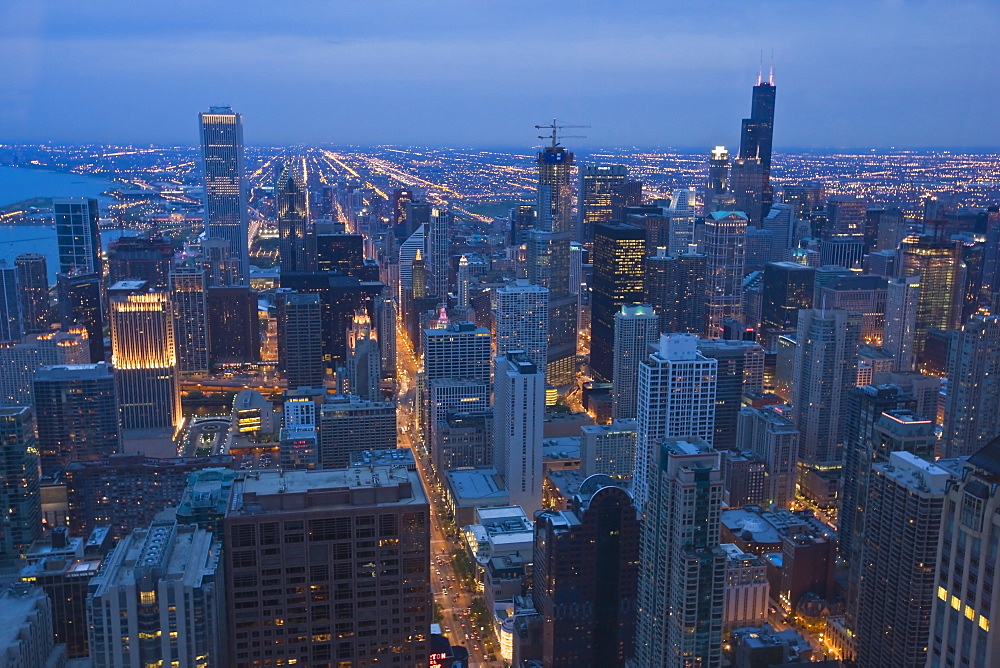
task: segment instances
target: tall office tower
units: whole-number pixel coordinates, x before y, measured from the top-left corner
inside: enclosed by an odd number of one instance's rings
[[[696,243],[695,232],[696,196],[695,187],[673,189],[670,205],[667,211],[670,220],[668,234],[668,247],[675,256]]]
[[[396,378],[397,342],[397,309],[396,302],[392,295],[391,289],[386,288],[381,295],[373,299],[374,325],[379,343],[381,358],[381,378]]]
[[[948,385],[942,441],[944,457],[967,456],[976,452],[1000,432],[1000,316],[989,316],[974,316],[957,335],[950,347],[948,370]]]
[[[761,187],[759,199],[761,206],[760,210],[747,211],[748,216],[757,223],[769,210],[774,200],[770,177],[772,157],[773,127],[776,91],[772,75],[768,81],[762,81],[759,76],[757,85],[753,89],[750,117],[742,120],[742,128],[739,157],[743,160],[758,160],[761,168]]]
[[[739,414],[744,395],[757,395],[763,392],[764,349],[754,341],[723,340],[698,341],[698,352],[705,357],[717,360],[716,379],[716,390],[713,446],[719,450],[737,450],[737,431]]]
[[[426,264],[423,252],[418,248],[413,256],[411,268],[411,280],[412,298],[415,300],[421,299],[428,296]]]
[[[433,614],[429,583],[430,559],[430,523],[428,499],[417,473],[398,466],[377,465],[365,468],[360,479],[353,470],[268,472],[234,481],[224,521],[225,589],[229,618],[237,621],[229,634],[228,666],[250,666],[261,660],[286,665],[290,659],[307,666],[344,665],[364,660],[373,665],[425,665],[429,652],[427,637]],[[370,560],[355,565],[342,556],[363,554],[373,550]],[[308,543],[309,559],[286,547],[275,551],[274,545],[303,547]]]
[[[352,453],[367,449],[395,449],[397,445],[396,406],[395,402],[367,401],[350,394],[327,395],[319,406],[317,421],[319,440],[319,468],[334,469],[348,466]]]
[[[643,267],[645,243],[645,235],[641,228],[630,225],[600,223],[596,225],[594,237],[594,274],[592,282],[591,311],[591,336],[590,363],[591,375],[598,379],[608,381],[612,378],[614,358],[615,317],[623,305],[641,303],[644,297],[643,280]]]
[[[239,285],[239,258],[233,256],[228,240],[217,238],[208,238],[201,243],[202,265],[206,273],[206,281],[207,287],[227,287]]]
[[[990,633],[990,622],[1000,607],[1000,588],[989,585],[1000,566],[1000,444],[1000,438],[994,438],[965,462],[953,462],[961,481],[947,488],[937,554],[937,584],[931,617],[928,661],[927,665],[988,666],[1000,662],[1000,640],[996,633]],[[944,461],[938,460],[938,466],[945,468]]]
[[[381,379],[381,358],[378,341],[369,316],[364,312],[357,312],[355,316],[352,325],[347,334],[347,371],[348,391],[364,400],[377,400],[379,396],[379,383]]]
[[[730,179],[729,183],[733,209],[746,215],[749,226],[758,227],[765,211],[763,201],[764,175],[762,163],[757,159],[751,159],[735,158],[732,163]]]
[[[721,665],[726,555],[719,545],[720,517],[724,486],[720,466],[720,454],[701,438],[689,437],[656,441],[648,453],[648,495],[642,507],[643,519],[640,535],[639,573],[635,665],[645,668],[684,666],[716,667]]]
[[[510,245],[518,246],[526,242],[530,231],[535,229],[537,221],[537,210],[535,205],[527,204],[519,204],[510,210],[509,216],[510,222]]]
[[[446,301],[449,290],[449,270],[451,230],[454,224],[454,217],[451,211],[446,209],[432,208],[426,244],[427,254],[427,284],[428,294],[438,296],[442,301]]]
[[[600,165],[584,164],[579,167],[579,182],[577,210],[580,224],[574,236],[586,246],[591,246],[594,241],[595,226],[600,223],[621,222],[621,213],[625,185],[628,180],[628,168],[623,165]]]
[[[885,320],[887,289],[887,279],[882,276],[866,274],[855,274],[848,276],[838,277],[828,282],[819,289],[819,298],[814,300],[814,305],[819,308],[838,309],[860,313],[862,317],[862,342],[871,345],[878,345],[882,343]]]
[[[759,409],[750,407],[743,407],[740,411],[738,426],[738,442],[741,450],[751,450],[764,462],[767,471],[765,497],[769,502],[786,509],[795,497],[800,433],[792,421],[780,411],[767,407]]]
[[[285,374],[288,388],[309,387],[322,387],[325,375],[322,345],[322,307],[319,294],[311,293],[299,293],[281,288],[276,292],[277,311],[278,367]]]
[[[658,328],[661,333],[686,333],[699,334],[704,330],[705,316],[705,286],[706,256],[690,250],[669,256],[666,248],[660,247],[654,255],[646,258],[643,286],[646,300],[658,314],[659,322]]]
[[[866,241],[873,251],[896,250],[908,232],[908,222],[903,212],[897,207],[887,209],[869,208],[867,212],[868,225],[866,229]]]
[[[535,365],[544,368],[547,358],[548,339],[547,335],[548,301],[549,292],[546,288],[530,284],[527,280],[519,279],[507,285],[495,289],[495,308],[493,312],[495,345],[495,356],[502,356],[513,350],[523,350]]]
[[[53,198],[53,212],[59,251],[59,274],[102,274],[101,249],[99,226],[99,208],[97,200],[81,198]]]
[[[915,367],[914,352],[916,325],[920,290],[920,275],[914,276],[889,278],[887,285],[883,339],[883,349],[893,356],[893,371],[910,371]]]
[[[772,236],[771,256],[770,261],[784,261],[788,259],[794,243],[794,225],[796,221],[793,209],[789,204],[777,203],[771,206],[770,210],[761,222],[762,229],[771,232]]]
[[[24,333],[31,334],[42,332],[48,329],[50,320],[50,309],[49,286],[47,264],[45,256],[37,253],[26,253],[17,256],[14,261],[18,283],[20,288],[21,309]]]
[[[0,260],[0,346],[10,345],[21,341],[24,333],[21,298],[21,294],[16,267],[8,267],[5,260]]]
[[[825,188],[821,182],[805,182],[800,184],[786,185],[782,187],[782,202],[791,205],[794,211],[793,216],[798,219],[803,219],[807,218],[826,201]]]
[[[103,305],[101,274],[57,274],[61,329],[66,330],[81,328],[86,330],[91,362],[103,361],[105,357],[104,342],[104,309]]]
[[[169,273],[169,285],[178,370],[181,373],[207,373],[209,369],[209,331],[206,306],[206,273],[201,267],[176,267]]]
[[[470,288],[477,277],[481,276],[487,272],[489,268],[489,264],[487,260],[478,254],[468,253],[461,256],[458,264],[457,275],[458,306],[463,307],[471,307]]]
[[[457,322],[440,329],[423,329],[422,346],[424,358],[424,376],[427,380],[445,378],[490,379],[491,342],[489,330],[468,322]]]
[[[545,371],[536,365],[522,351],[509,351],[506,355],[495,357],[494,362],[494,465],[506,486],[510,505],[520,505],[528,513],[542,508],[543,461],[542,448],[542,423],[544,412]]]
[[[242,114],[234,113],[230,107],[211,107],[209,111],[199,113],[200,137],[203,155],[203,170],[205,182],[205,229],[207,239],[221,238],[228,242],[235,273],[234,285],[249,285],[249,234],[247,188],[245,177]]]
[[[4,511],[3,529],[0,533],[0,558],[5,568],[17,562],[30,546],[41,534],[42,524],[41,499],[39,487],[39,469],[38,444],[35,433],[35,422],[31,407],[24,406],[0,406],[0,479],[0,502]]]
[[[779,336],[794,332],[797,326],[799,310],[812,308],[816,269],[792,262],[783,261],[765,264],[763,275],[763,301],[761,311],[761,337],[766,350],[774,350]]]
[[[707,217],[711,213],[721,208],[723,200],[729,192],[729,180],[730,158],[728,150],[723,146],[716,146],[711,152],[708,165],[708,178],[705,186],[704,201],[704,216]]]
[[[91,627],[89,649],[94,665],[110,668],[159,665],[216,666],[226,665],[225,644],[227,629],[220,539],[208,531],[170,521],[154,521],[148,528],[138,529],[121,541],[107,558],[98,575],[91,580],[88,602],[88,619]]]
[[[738,212],[716,211],[706,218],[704,225],[704,252],[706,256],[705,292],[706,314],[705,330],[707,338],[718,338],[721,334],[725,318],[742,319],[742,291],[744,275],[746,230],[749,222],[745,214]]]
[[[162,290],[168,287],[168,275],[170,271],[174,253],[171,243],[160,235],[144,236],[123,236],[108,244],[107,257],[109,284],[125,280],[139,280],[147,282],[151,288]]]
[[[613,396],[612,419],[635,419],[637,412],[637,396],[639,363],[647,358],[651,347],[657,343],[659,338],[658,318],[652,307],[648,305],[635,304],[622,306],[620,311],[614,315],[614,339],[612,372]]]
[[[395,188],[391,194],[391,207],[390,220],[391,228],[395,236],[404,238],[413,232],[411,228],[407,233],[407,203],[414,201],[414,194],[412,190],[408,188]]]
[[[123,429],[144,429],[174,427],[181,421],[181,408],[172,316],[167,293],[156,292],[115,297],[110,302],[112,356],[120,406]]]
[[[923,362],[924,352],[928,331],[932,329],[957,329],[961,324],[961,313],[963,300],[966,268],[961,256],[961,247],[960,243],[940,242],[933,237],[910,235],[901,242],[899,275],[904,277],[919,276],[921,287],[918,297],[913,353],[919,363]]]
[[[73,461],[89,461],[101,459],[117,452],[120,446],[120,409],[114,373],[108,364],[102,362],[93,364],[45,366],[35,372],[33,384],[33,399],[38,431],[38,450],[43,471],[48,474],[64,467]]]
[[[698,337],[690,334],[661,334],[657,350],[640,363],[639,374],[637,420],[638,425],[636,469],[633,481],[633,494],[638,508],[644,509],[650,483],[647,476],[655,474],[647,470],[657,443],[664,439],[693,437],[702,439],[711,446],[714,436],[717,360],[707,358],[698,351]]]
[[[536,611],[544,618],[541,655],[543,665],[559,668],[623,666],[634,656],[636,591],[638,574],[640,525],[630,494],[608,477],[598,476],[587,479],[566,510],[545,510],[535,514],[532,592]]]
[[[922,666],[926,663],[931,613],[936,593],[937,576],[932,566],[938,562],[938,539],[944,514],[944,499],[956,479],[950,472],[907,452],[894,452],[887,462],[874,465],[868,487],[868,513],[862,550],[863,559],[860,571],[858,618],[854,628],[859,666]]]
[[[279,237],[278,250],[281,271],[317,271],[317,245],[316,230],[310,215],[305,162],[300,160],[293,160],[286,163],[275,187],[278,233]]]
[[[550,233],[572,232],[572,197],[571,176],[574,154],[558,144],[556,131],[553,127],[552,144],[538,152],[536,161],[539,179],[536,197],[537,228]]]
[[[90,361],[85,329],[77,329],[70,332],[50,332],[43,334],[30,335],[24,342],[10,346],[0,347],[0,405],[31,405],[33,396],[32,391],[32,383],[36,370],[43,366],[63,364],[86,364]]]
[[[798,318],[792,389],[792,402],[796,409],[797,426],[801,433],[799,459],[807,466],[835,466],[841,461],[843,440],[843,401],[845,392],[854,385],[857,373],[857,352],[860,345],[861,319],[859,314],[838,310],[802,309]]]
[[[245,286],[230,286],[228,287],[209,287],[206,291],[206,305],[208,328],[209,360],[213,367],[224,364],[240,364],[259,360],[260,342],[257,292]]]
[[[823,237],[827,239],[842,238],[863,238],[866,225],[868,202],[862,197],[850,195],[830,196],[827,200],[827,222],[823,232]]]

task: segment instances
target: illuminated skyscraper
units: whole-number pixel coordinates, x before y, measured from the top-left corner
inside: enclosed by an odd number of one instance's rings
[[[706,217],[712,212],[718,210],[729,189],[729,180],[730,158],[728,150],[723,146],[716,146],[712,151],[709,161],[708,178],[705,188],[704,201],[704,212]]]
[[[706,218],[704,226],[704,250],[707,257],[705,284],[706,322],[705,332],[708,338],[718,338],[721,334],[725,318],[742,319],[742,293],[745,259],[745,242],[748,217],[741,212],[716,211]]]
[[[428,294],[436,296],[444,302],[449,292],[449,262],[450,256],[451,230],[454,220],[453,214],[447,209],[432,208],[427,231],[426,245],[427,253],[427,284]]]
[[[521,506],[527,514],[542,508],[543,464],[542,443],[542,422],[544,414],[545,373],[520,352],[511,350],[507,355],[494,358],[494,465],[507,488],[509,504]]]
[[[919,364],[922,360],[929,329],[955,329],[960,327],[966,268],[962,260],[961,244],[937,241],[934,237],[910,235],[903,240],[900,251],[900,275],[905,277],[920,276],[920,285],[914,334],[913,353]]]
[[[914,367],[914,354],[915,334],[920,288],[920,276],[888,278],[883,339],[883,349],[893,356],[893,371],[911,371]]]
[[[612,378],[614,359],[615,314],[626,304],[642,303],[644,297],[643,280],[643,265],[645,245],[644,231],[640,228],[630,225],[600,223],[595,228],[594,259],[594,274],[592,284],[592,306],[590,368],[592,376],[606,381]]]
[[[0,533],[0,562],[5,568],[20,561],[21,557],[32,543],[41,534],[42,524],[41,500],[39,488],[39,460],[33,413],[31,407],[21,406],[0,407],[0,504],[4,510],[3,529]]]
[[[35,372],[42,366],[62,364],[85,364],[90,362],[86,330],[79,328],[66,332],[50,332],[28,336],[23,342],[14,345],[0,347],[0,405],[28,405],[32,403],[32,382]]]
[[[948,385],[942,443],[944,457],[958,457],[973,454],[1000,433],[1000,316],[974,316],[951,342],[948,369]]]
[[[769,211],[774,199],[770,180],[776,88],[773,84],[773,72],[767,81],[762,81],[759,76],[757,85],[753,89],[752,102],[750,118],[743,119],[739,157],[743,160],[758,160],[761,167],[761,188],[759,200],[762,209],[746,213],[752,220],[759,221]]]
[[[208,327],[206,305],[206,272],[199,267],[176,267],[169,275],[171,302],[178,369],[182,373],[207,373],[209,369],[209,358]]]
[[[763,218],[763,190],[764,176],[762,164],[758,158],[736,158],[732,164],[729,185],[732,198],[732,209],[746,214],[748,224],[756,227]]]
[[[110,302],[112,355],[124,429],[143,429],[173,427],[181,420],[178,374],[174,342],[173,320],[168,295],[164,293],[147,293],[113,297]]]
[[[515,350],[522,350],[534,364],[543,369],[547,359],[548,341],[547,337],[548,299],[549,291],[545,288],[530,284],[526,280],[520,279],[512,283],[495,290],[495,309],[493,313],[495,334],[495,356],[501,356]]]
[[[8,267],[5,260],[0,260],[0,345],[9,345],[21,341],[23,334],[22,300],[16,267]]]
[[[392,206],[390,223],[394,234],[398,237],[405,238],[412,234],[413,228],[407,226],[407,203],[414,201],[414,194],[412,190],[408,188],[397,188],[392,191],[391,206]]]
[[[658,317],[651,306],[639,304],[625,304],[614,316],[614,339],[612,372],[613,394],[613,404],[612,415],[613,419],[632,419],[636,418],[639,364],[648,357],[650,347],[659,341]]]
[[[92,274],[61,274],[57,274],[59,303],[61,326],[64,331],[79,327],[86,330],[88,344],[90,348],[89,358],[92,363],[105,360],[104,339],[104,310],[103,305],[101,275],[96,273]]]
[[[593,242],[595,225],[600,223],[621,222],[621,210],[624,199],[624,189],[628,179],[628,167],[621,165],[581,165],[579,169],[578,211],[580,225],[575,237],[589,247]]]
[[[99,227],[99,209],[97,200],[82,198],[53,198],[54,219],[59,252],[59,274],[102,274],[101,249]]]
[[[380,369],[381,361],[378,342],[369,316],[363,312],[357,312],[347,335],[347,370],[348,392],[365,400],[374,401],[379,399],[378,392],[381,375]]]
[[[234,112],[230,107],[213,107],[208,112],[199,113],[200,132],[205,183],[205,224],[207,237],[224,239],[229,242],[230,254],[235,266],[235,285],[249,285],[249,236],[247,190],[245,178],[242,115]]]
[[[275,189],[279,243],[278,251],[281,271],[285,272],[298,271],[315,271],[317,267],[317,244],[316,231],[310,214],[304,161],[294,160],[286,163]]]
[[[659,333],[682,333],[701,334],[705,325],[705,286],[706,256],[691,250],[674,255],[669,255],[666,248],[660,247],[655,255],[646,258],[644,282],[645,299],[656,310],[659,320]]]
[[[48,328],[50,315],[49,283],[48,278],[47,264],[45,256],[37,253],[25,253],[16,257],[14,263],[20,288],[22,314],[25,334],[30,334],[43,332]]]
[[[692,245],[696,243],[695,232],[696,195],[694,187],[688,188],[678,188],[673,191],[670,205],[668,209],[669,221],[668,241],[667,245],[673,255],[678,255],[682,253]]]

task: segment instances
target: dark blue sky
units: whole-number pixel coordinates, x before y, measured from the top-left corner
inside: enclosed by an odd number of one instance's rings
[[[307,143],[529,146],[537,142],[533,125],[554,117],[592,126],[578,145],[703,147],[738,143],[740,119],[747,114],[762,48],[766,66],[773,48],[778,89],[774,148],[858,146],[1000,146],[1000,48],[1000,1],[924,0],[754,0],[674,1],[454,0],[174,1],[170,2],[8,0],[0,5],[0,141],[197,143],[196,113],[214,104],[227,104],[244,113],[247,144]]]

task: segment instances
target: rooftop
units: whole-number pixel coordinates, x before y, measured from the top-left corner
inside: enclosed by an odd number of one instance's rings
[[[43,603],[47,604],[46,594],[39,588],[30,586],[23,583],[17,583],[0,593],[0,646],[5,648],[17,646],[17,640],[23,628],[31,623],[34,611]]]

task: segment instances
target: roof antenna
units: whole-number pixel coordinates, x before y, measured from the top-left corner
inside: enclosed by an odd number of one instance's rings
[[[760,86],[762,82],[763,55],[763,48],[760,51],[760,58],[758,72],[757,82],[757,86]]]
[[[774,84],[774,59],[773,46],[771,52],[771,56],[769,74],[769,84],[773,86]]]

